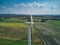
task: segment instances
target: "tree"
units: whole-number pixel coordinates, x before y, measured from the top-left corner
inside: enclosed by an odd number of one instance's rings
[[[0,21],[3,21],[4,19],[5,18],[0,18]]]

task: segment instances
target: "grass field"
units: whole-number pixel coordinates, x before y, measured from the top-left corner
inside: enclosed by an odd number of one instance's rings
[[[6,18],[8,19],[3,19],[3,21],[0,21],[0,22],[7,23],[24,23],[26,21],[21,19],[15,18]]]
[[[27,25],[26,25],[23,23],[4,23],[0,22],[0,37],[7,37],[14,39],[14,38],[18,39],[22,39],[26,37],[27,37]],[[6,38],[6,39],[7,39],[8,38]]]
[[[4,19],[4,21],[0,21],[0,45],[28,45],[27,39],[28,37],[28,33],[27,35],[28,31],[27,33],[28,26],[23,22],[26,20],[24,20],[13,18],[9,19]],[[44,29],[45,27],[45,30],[48,29],[50,30],[51,28],[53,31],[56,30],[58,29],[56,27],[56,29],[52,27],[50,27],[49,23],[50,24],[58,27],[60,27],[60,21],[56,20],[50,20],[50,21],[42,23],[42,22],[40,22],[41,24],[38,26],[44,26],[40,28]],[[32,45],[42,45],[40,38],[38,38],[36,34],[35,35],[35,31],[33,36],[36,38],[39,39],[40,42],[38,43],[34,42],[36,43],[32,43]],[[37,31],[35,28],[33,29]],[[60,39],[58,36],[58,35],[56,36]],[[49,24],[45,24],[46,23],[47,23]],[[58,34],[57,32],[56,34]],[[59,31],[58,30],[58,32],[59,32]],[[54,33],[54,34],[55,34],[56,33]],[[40,36],[40,35],[39,34],[39,36]],[[36,36],[37,37],[35,37],[35,36]],[[35,41],[35,40],[34,39],[34,41]],[[37,39],[37,41],[38,41],[38,40]]]
[[[0,38],[3,38],[3,39],[0,39],[0,45],[28,45],[28,43],[26,41],[24,42],[24,41],[22,42],[22,40],[27,40],[27,25],[23,23],[6,23],[6,22],[0,22]],[[32,45],[41,45],[36,43],[32,43]],[[12,41],[12,40],[18,40],[18,41]],[[26,38],[26,39],[25,38]],[[7,40],[6,40],[7,39]],[[19,41],[20,40],[20,41]]]
[[[27,45],[27,42],[20,42],[9,40],[4,39],[0,39],[0,45]]]
[[[16,41],[3,39],[0,38],[0,45],[28,45],[28,42],[26,41]],[[32,45],[39,45],[41,44],[36,43],[32,43]]]
[[[15,41],[3,39],[0,38],[0,45],[28,45],[28,42],[23,42],[25,41],[21,42],[23,41]],[[39,45],[41,44],[33,43],[31,44],[34,45]]]
[[[27,45],[27,42],[20,42],[8,40],[4,39],[0,39],[0,45]]]
[[[0,26],[5,26],[12,27],[19,28],[17,27],[24,28],[28,28],[26,27],[28,26],[23,23],[4,23],[0,22]]]
[[[19,41],[15,41],[3,39],[0,39],[0,45],[28,45],[28,42],[24,42],[20,41],[19,43]],[[38,44],[32,43],[33,45],[37,45]]]
[[[47,22],[51,24],[53,25],[58,26],[60,27],[60,21],[58,20],[51,20]]]

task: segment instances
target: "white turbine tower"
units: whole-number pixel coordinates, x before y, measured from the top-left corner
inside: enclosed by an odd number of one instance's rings
[[[30,20],[32,21],[28,22],[24,22],[28,25],[28,45],[31,45],[31,33],[32,27],[34,23],[32,18],[32,14],[30,10]]]

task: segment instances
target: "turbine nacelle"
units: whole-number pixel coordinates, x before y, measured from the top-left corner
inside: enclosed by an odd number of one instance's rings
[[[34,22],[25,22],[26,24],[31,25],[32,24],[33,26]]]

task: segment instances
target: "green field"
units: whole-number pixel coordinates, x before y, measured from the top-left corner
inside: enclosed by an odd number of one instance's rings
[[[23,20],[15,18],[10,18],[12,19],[5,19],[2,21],[0,21],[0,45],[28,45],[27,38],[28,38],[27,34],[27,30],[28,28],[26,24],[23,22],[26,20]],[[36,43],[32,43],[32,45],[41,45],[37,43]]]
[[[60,21],[58,20],[51,20],[47,22],[55,26],[59,26],[60,28]]]
[[[0,45],[27,45],[29,44],[25,41],[21,42],[23,41],[21,40],[27,40],[27,27],[24,23],[1,23],[0,21],[0,38],[3,38],[1,39],[0,40]],[[34,45],[38,45],[40,44],[34,43],[31,44]],[[1,34],[2,34],[2,35],[1,36]],[[6,41],[6,39],[7,39],[7,40]],[[17,40],[17,41],[16,42],[16,40]],[[26,38],[26,39],[25,39],[25,38]]]
[[[7,19],[2,18],[2,21],[0,21],[0,22],[3,22],[3,23],[24,23],[25,22],[25,19],[23,20],[22,19],[18,19],[18,18],[7,18]],[[1,20],[1,19],[0,20]]]
[[[4,37],[7,39],[10,38],[8,39],[13,39],[16,40],[14,39],[19,40],[17,39],[21,40],[25,38],[27,39],[27,25],[26,25],[23,23],[1,23],[0,21],[0,37],[3,38],[1,37],[5,38]]]
[[[0,45],[28,45],[28,42],[16,41],[8,40],[4,39],[0,39]],[[33,43],[31,44],[33,45],[37,45],[39,44]]]
[[[12,27],[19,28],[17,27],[24,28],[28,28],[26,27],[28,26],[23,23],[4,23],[0,22],[0,26],[5,26]]]
[[[8,18],[3,20],[3,21],[0,21],[0,45],[28,45],[27,39],[28,40],[28,34],[27,33],[29,32],[27,30],[28,30],[28,26],[25,24],[25,20],[22,19],[18,19],[18,18]],[[46,29],[50,29],[48,30],[49,31],[51,30],[53,32],[54,31],[54,35],[55,37],[60,39],[59,35],[60,35],[60,33],[58,34],[59,30],[57,27],[60,27],[60,21],[57,20],[50,20],[46,22],[38,22],[38,24],[41,24],[37,26],[42,26],[42,27],[40,27],[40,29],[42,28],[43,29],[46,30]],[[32,45],[43,45],[43,43],[40,42],[42,42],[40,38],[37,37],[36,33],[37,33],[37,30],[33,27],[34,30],[34,34],[33,34],[34,38],[37,40],[34,40],[34,43],[32,43]],[[56,28],[54,26],[57,26]],[[53,25],[52,27],[51,25]],[[32,42],[33,42],[33,39]],[[56,31],[58,31],[56,32]],[[43,30],[42,30],[43,31]],[[58,34],[58,35],[57,34]],[[40,36],[40,35],[39,35]],[[56,35],[57,35],[57,36]]]
[[[27,45],[27,42],[20,42],[8,40],[4,39],[0,39],[0,45]]]

